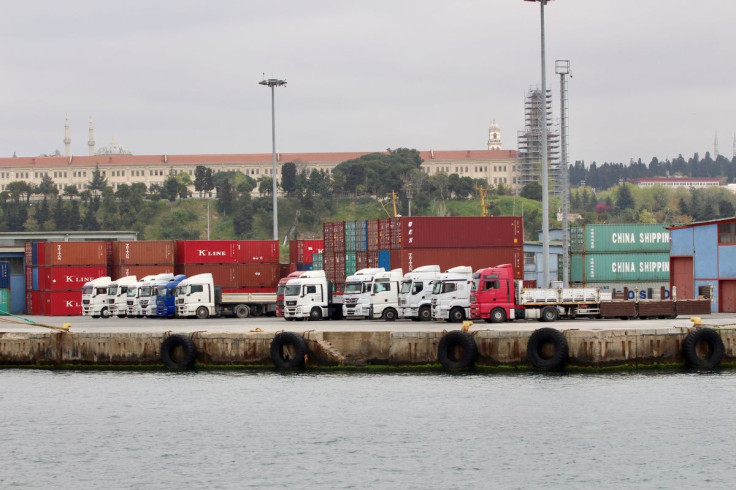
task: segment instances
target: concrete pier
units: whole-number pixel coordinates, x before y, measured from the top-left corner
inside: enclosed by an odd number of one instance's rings
[[[320,330],[327,322],[275,322],[267,329],[258,328],[258,319],[250,319],[247,324],[250,330],[216,331],[199,330],[182,332],[167,330],[136,332],[85,328],[79,332],[44,332],[35,327],[29,330],[0,331],[0,366],[162,366],[161,345],[165,338],[173,333],[191,338],[197,350],[196,363],[201,366],[241,365],[246,366],[273,366],[270,350],[271,341],[278,330],[295,331],[307,341],[307,366],[355,366],[378,365],[404,366],[438,364],[438,344],[446,331],[459,329],[461,325],[445,323],[438,324],[431,322],[433,329],[419,330],[421,323],[395,322],[390,329],[361,328],[363,322],[353,322],[354,327],[337,330]],[[472,325],[469,330],[478,348],[477,366],[531,367],[526,347],[534,330],[551,326],[563,333],[569,347],[568,366],[594,367],[625,366],[635,369],[642,366],[684,364],[683,343],[692,326],[663,326],[620,328],[590,328],[576,322],[560,322],[546,323],[521,323],[519,328],[514,330],[514,324],[504,324],[502,330],[485,323]],[[713,325],[723,341],[725,351],[721,364],[736,364],[736,330],[732,326]],[[365,322],[369,328],[374,322]]]

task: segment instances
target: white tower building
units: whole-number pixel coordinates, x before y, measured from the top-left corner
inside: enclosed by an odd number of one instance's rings
[[[501,150],[502,143],[501,140],[501,134],[500,129],[495,120],[493,120],[489,129],[489,133],[487,147],[488,150]]]
[[[65,151],[65,156],[71,156],[70,143],[71,145],[70,132],[69,119],[68,115],[69,114],[65,115],[65,135],[64,139]]]
[[[90,117],[89,122],[89,135],[88,142],[89,152],[89,156],[94,156],[95,152],[94,147],[95,147],[94,134],[93,121],[92,117]]]

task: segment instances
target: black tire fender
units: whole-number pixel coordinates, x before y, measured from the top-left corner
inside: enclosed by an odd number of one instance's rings
[[[563,367],[568,357],[569,349],[567,341],[561,332],[553,328],[546,327],[534,331],[530,337],[527,346],[527,356],[534,367],[540,369],[558,369]],[[549,353],[550,343],[552,350],[551,354]]]
[[[476,342],[470,334],[459,330],[446,332],[439,341],[437,358],[440,363],[445,369],[452,370],[457,370],[469,368],[475,363],[478,351]]]
[[[283,369],[295,369],[303,367],[305,362],[305,357],[307,353],[307,347],[306,342],[303,337],[293,332],[280,332],[275,335],[270,346],[270,356],[276,367]]]
[[[712,369],[720,363],[725,353],[725,347],[722,339],[716,330],[709,328],[699,328],[688,333],[683,343],[682,353],[689,365],[699,369]],[[707,344],[706,357],[701,357],[698,352],[704,350],[698,348],[701,343]]]
[[[195,362],[197,354],[197,349],[192,339],[184,335],[176,334],[165,338],[161,346],[161,357],[165,366],[170,369],[191,369]],[[177,348],[181,348],[182,356],[175,355]]]

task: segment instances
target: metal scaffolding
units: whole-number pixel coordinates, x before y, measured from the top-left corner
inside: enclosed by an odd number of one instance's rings
[[[542,163],[542,123],[545,101],[541,90],[534,88],[529,90],[525,100],[525,129],[519,131],[517,136],[519,169],[518,181],[520,188],[532,182],[540,182]],[[559,130],[552,121],[552,96],[551,91],[547,89],[546,100],[547,144],[549,191],[550,195],[560,197],[562,192],[562,180],[560,158],[560,137]]]

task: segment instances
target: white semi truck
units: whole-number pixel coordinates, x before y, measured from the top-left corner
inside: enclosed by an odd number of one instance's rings
[[[463,320],[470,319],[470,296],[473,279],[472,280],[473,271],[471,267],[467,266],[460,266],[449,269],[440,275],[433,285],[432,296],[432,319],[439,319],[454,322],[462,322]]]
[[[432,319],[432,285],[440,276],[441,270],[439,265],[428,265],[419,267],[405,274],[401,285],[401,289],[399,293],[399,315],[403,318],[409,318],[413,320],[428,321]]]
[[[101,317],[106,318],[110,317],[110,312],[108,300],[108,287],[112,281],[110,276],[104,276],[85,283],[82,289],[82,315],[97,318]]]
[[[386,321],[395,321],[399,316],[399,292],[403,276],[403,270],[399,268],[390,271],[380,272],[374,275],[372,290],[370,294],[370,311],[369,318],[374,319],[382,318]]]
[[[371,294],[374,276],[379,273],[385,272],[385,268],[365,268],[357,271],[352,275],[347,277],[345,282],[343,294],[342,313],[345,318],[365,318],[370,316],[371,308]]]
[[[162,274],[145,276],[136,284],[128,288],[127,307],[127,315],[133,317],[156,316],[156,293],[155,284],[158,282],[164,282],[174,277],[172,273],[163,273]]]
[[[127,316],[127,294],[129,287],[133,286],[138,282],[136,276],[124,276],[110,283],[108,287],[108,304],[110,315],[115,315],[122,319]]]
[[[241,318],[246,318],[251,315],[256,316],[267,313],[275,313],[276,303],[276,292],[268,293],[223,292],[221,286],[215,286],[212,273],[203,273],[189,277],[181,281],[177,286],[175,300],[177,317],[195,317],[200,319],[229,315]]]
[[[339,319],[342,315],[342,296],[333,295],[333,284],[326,279],[325,271],[306,271],[300,277],[291,279],[287,282],[284,292],[284,318],[288,321],[299,319],[319,320],[325,318]]]

